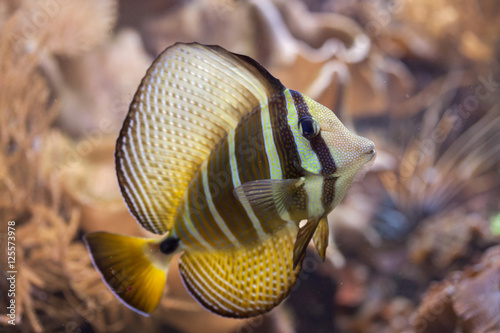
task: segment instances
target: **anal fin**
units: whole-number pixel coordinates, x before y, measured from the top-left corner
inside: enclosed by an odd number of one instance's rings
[[[298,232],[297,237],[293,251],[293,261],[294,269],[298,263],[302,260],[305,254],[306,249],[321,219],[313,219],[307,221],[306,225],[300,228]]]
[[[325,260],[326,250],[328,246],[329,240],[329,229],[328,220],[326,216],[320,220],[316,230],[313,236],[313,241],[316,249],[319,255],[323,261]]]
[[[208,310],[227,317],[245,318],[267,312],[281,302],[289,293],[296,280],[301,265],[294,268],[292,253],[297,229],[295,225],[290,224],[272,237],[261,243],[250,248],[240,248],[233,251],[184,253],[179,260],[180,274],[187,289],[196,300]]]

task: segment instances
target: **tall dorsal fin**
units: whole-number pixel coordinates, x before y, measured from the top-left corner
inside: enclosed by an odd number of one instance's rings
[[[297,227],[292,224],[280,230],[280,231],[272,237],[261,243],[252,247],[237,248],[231,251],[209,252],[184,252],[179,261],[179,268],[182,279],[187,289],[197,301],[209,310],[223,316],[241,318],[250,317],[269,311],[281,302],[290,292],[295,283],[301,267],[301,261],[295,269],[293,265],[293,252],[294,244],[297,233]]]
[[[255,61],[248,57],[231,53],[218,46],[205,46],[197,43],[187,44],[177,43],[164,51],[154,62],[143,79],[132,102],[118,139],[115,154],[117,174],[122,194],[131,212],[143,227],[154,233],[162,234],[168,231],[171,227],[178,204],[195,172],[214,147],[229,131],[235,127],[244,115],[276,93],[284,90],[282,84]]]

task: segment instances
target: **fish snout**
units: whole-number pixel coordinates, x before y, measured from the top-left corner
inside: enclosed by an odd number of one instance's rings
[[[362,150],[363,151],[363,155],[367,158],[367,162],[368,161],[372,160],[376,153],[375,146],[375,144],[371,141],[367,139],[364,140],[366,140]]]

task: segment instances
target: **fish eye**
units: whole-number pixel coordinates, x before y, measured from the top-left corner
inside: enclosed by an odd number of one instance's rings
[[[319,123],[310,116],[307,116],[300,119],[299,120],[299,124],[298,124],[301,134],[307,139],[311,139],[318,135],[320,131]]]

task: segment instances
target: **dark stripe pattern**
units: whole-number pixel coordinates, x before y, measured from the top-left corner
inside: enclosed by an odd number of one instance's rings
[[[270,179],[270,174],[269,163],[267,155],[265,151],[265,144],[262,126],[260,116],[261,109],[259,105],[255,110],[245,117],[237,128],[235,134],[235,154],[237,162],[240,179],[242,183],[252,180],[263,179]]]
[[[189,192],[188,200],[188,204],[190,207],[190,217],[194,224],[198,229],[199,233],[205,236],[204,239],[214,247],[218,248],[223,247],[231,242],[229,241],[215,221],[213,216],[210,212],[208,205],[207,198],[204,192],[201,171],[200,169],[195,176],[196,181],[192,182]]]
[[[332,205],[335,198],[335,186],[337,178],[338,177],[325,177],[323,181],[322,196],[321,201],[322,199],[322,204],[325,211],[329,211],[330,210]]]
[[[257,233],[242,206],[233,194],[233,186],[231,170],[229,158],[229,145],[226,137],[215,152],[210,156],[207,169],[213,202],[216,208],[228,227],[242,244],[250,244],[258,239]],[[235,142],[235,147],[237,162],[240,155],[247,156],[250,152],[254,153],[257,151],[249,149],[253,145],[250,141],[245,147],[239,146]],[[247,128],[242,128],[248,121],[242,121],[235,132],[235,141],[241,145],[242,138],[239,132],[245,132]],[[246,169],[245,174],[251,174],[256,175],[258,167],[254,166],[247,168],[245,164],[238,163],[239,169]],[[253,120],[257,112],[253,112],[245,118],[255,126],[257,126]],[[268,162],[262,158],[262,169],[268,169]],[[256,128],[255,136],[263,136]],[[254,138],[247,138],[253,141],[259,141],[262,139]]]
[[[235,154],[238,167],[238,171],[241,184],[255,180],[271,178],[268,158],[265,149],[265,142],[260,115],[262,110],[259,106],[242,121],[236,129],[235,136]],[[265,233],[270,235],[276,231],[276,221],[268,221],[264,215],[257,211],[253,211],[259,220],[262,228]],[[254,229],[246,213],[247,212],[243,212],[245,219],[245,223],[244,227],[247,229]],[[238,201],[237,205],[244,209]],[[232,193],[233,188],[229,189]],[[252,241],[256,240],[255,237]]]
[[[320,134],[309,140],[311,145],[312,150],[315,152],[318,157],[319,161],[321,165],[321,174],[326,175],[330,175],[336,173],[336,166],[335,162],[327,145],[322,137],[320,132]],[[305,117],[311,117],[308,106],[303,97],[298,91],[290,90],[291,95],[294,101],[295,106],[297,111],[299,120]]]
[[[242,205],[233,195],[234,188],[232,171],[230,163],[230,146],[227,135],[214,149],[208,158],[207,170],[209,189],[213,204],[225,224],[241,245],[253,244],[261,241],[252,221]],[[261,106],[257,107],[244,118],[235,129],[234,140],[234,155],[238,167],[237,171],[241,184],[254,180],[263,179],[270,179],[270,167],[265,147],[265,143],[261,120]],[[201,168],[196,174],[189,187],[187,195],[191,221],[205,241],[215,248],[220,249],[229,249],[235,246],[225,235],[214,220],[203,191],[203,177]],[[264,212],[254,212],[265,234],[270,235],[274,233],[285,225],[286,221],[267,221]],[[282,149],[280,158],[283,174],[296,177],[299,175],[295,172],[290,172],[286,165],[294,165],[293,161],[288,157],[286,149]],[[187,232],[187,228],[181,217],[185,209],[180,209],[174,227],[174,233],[181,237]],[[278,98],[270,111],[272,126],[279,121],[275,114],[278,106],[285,107],[284,98]],[[199,249],[203,249],[200,243],[195,241],[193,236],[182,240],[185,245]],[[280,137],[279,133],[273,133],[275,139]],[[292,146],[293,142],[288,142],[288,147]],[[289,139],[294,140],[289,132]]]
[[[234,186],[251,181],[271,178],[269,161],[261,118],[262,106],[258,106],[239,123],[234,132],[234,147],[229,142],[229,135],[222,139],[209,156],[206,168],[208,183],[212,204],[219,216],[219,225],[209,207],[209,200],[205,195],[203,181],[203,169],[198,170],[189,187],[187,195],[190,212],[189,218],[204,241],[214,248],[221,249],[233,249],[236,243],[228,238],[228,234],[221,229],[220,220],[241,245],[248,245],[262,241],[262,235],[272,235],[286,224],[285,220],[269,221],[266,213],[253,210],[249,212],[233,195]],[[274,146],[267,148],[275,149],[280,162],[283,179],[296,179],[304,176],[300,163],[300,156],[287,117],[288,112],[284,93],[277,93],[270,97],[268,105]],[[335,163],[323,138],[319,135],[310,140],[312,149],[317,155],[321,165],[321,173],[326,175],[336,172]],[[294,192],[294,201],[288,211],[290,219],[297,221],[308,218],[308,196],[303,183]],[[326,211],[332,204],[335,196],[335,178],[327,177],[323,183],[321,201]],[[291,90],[298,117],[310,116],[309,107],[300,93]],[[182,238],[189,231],[180,217],[184,209],[179,209],[175,232]],[[191,235],[183,240],[185,245],[202,249],[203,245]],[[236,157],[232,164],[237,166],[239,184],[235,184],[231,164],[231,153]],[[256,218],[251,216],[252,212],[257,218],[260,231],[256,229]]]
[[[269,108],[273,132],[273,136],[277,152],[281,163],[282,173],[284,179],[293,179],[302,177],[304,175],[301,170],[300,165],[300,159],[298,149],[291,130],[287,120],[287,111],[285,95],[283,94],[275,94],[269,101]]]

